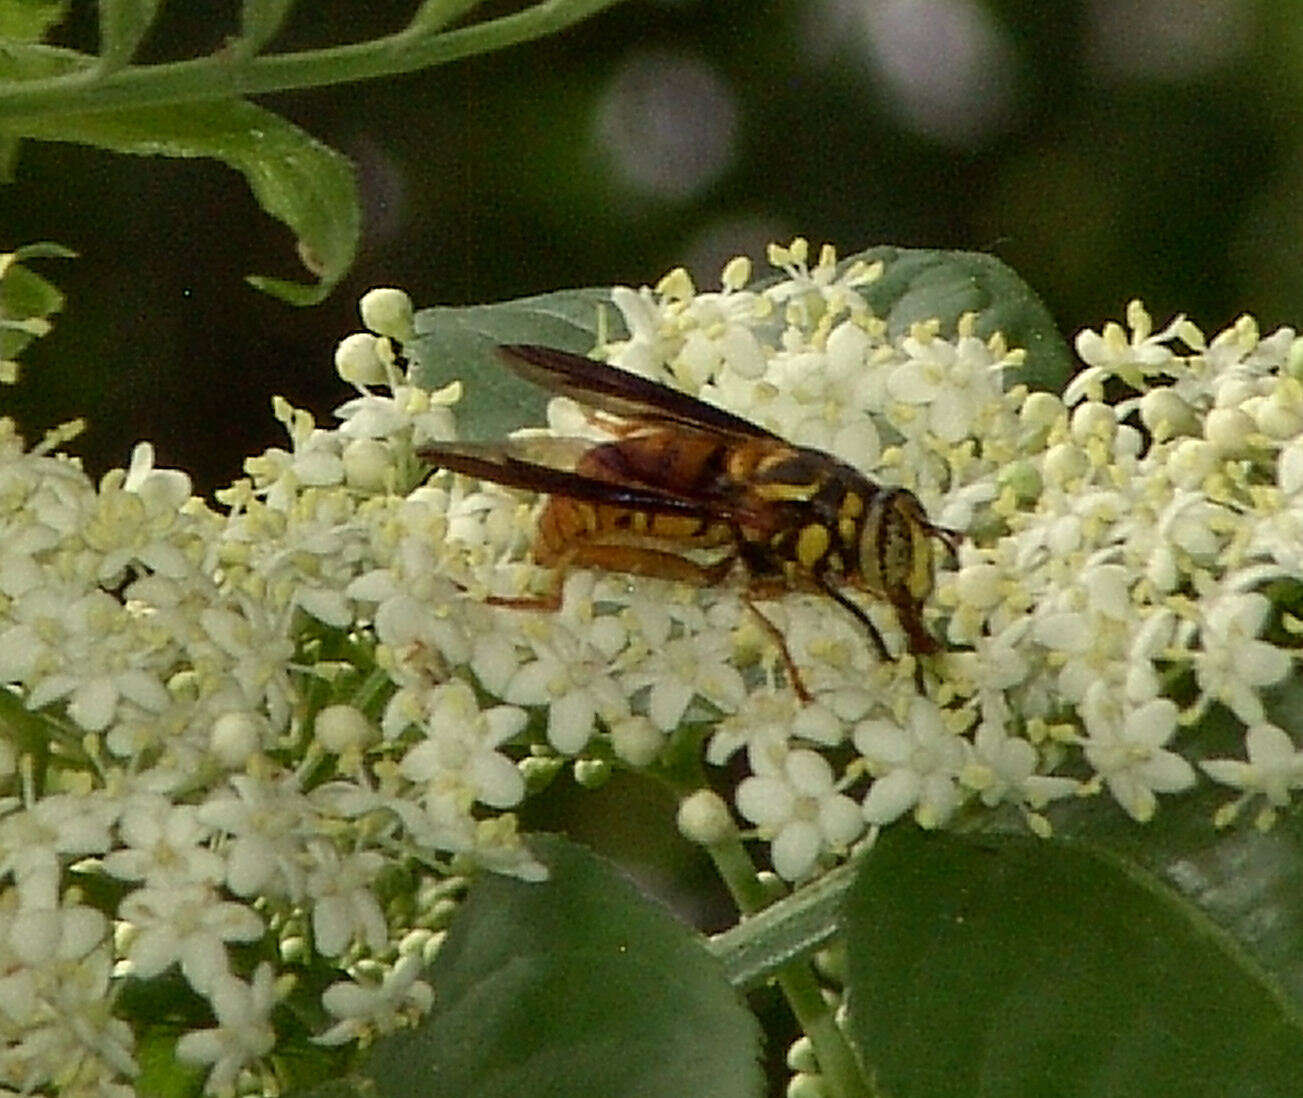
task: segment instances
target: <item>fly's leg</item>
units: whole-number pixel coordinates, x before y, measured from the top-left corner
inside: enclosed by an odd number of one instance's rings
[[[790,683],[801,702],[807,704],[812,701],[812,696],[805,684],[797,666],[788,648],[783,634],[760,610],[755,604],[754,597],[764,597],[763,588],[757,594],[749,590],[743,593],[741,597],[744,605],[753,615],[775,644],[784,665]]]

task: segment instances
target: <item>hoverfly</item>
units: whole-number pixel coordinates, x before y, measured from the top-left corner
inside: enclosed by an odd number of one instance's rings
[[[536,345],[503,345],[497,351],[506,364],[525,379],[595,410],[591,419],[612,434],[610,441],[543,436],[488,442],[443,443],[422,449],[417,456],[439,468],[550,496],[539,517],[533,555],[537,564],[554,569],[551,593],[537,597],[492,599],[499,605],[558,610],[567,568],[592,568],[703,585],[721,584],[739,563],[748,578],[741,597],[777,645],[794,688],[803,701],[810,698],[780,632],[754,604],[793,591],[822,592],[855,617],[884,661],[892,658],[878,629],[863,609],[839,591],[839,584],[860,589],[892,605],[912,655],[934,654],[939,644],[922,626],[922,607],[933,587],[933,538],[955,553],[961,533],[930,523],[919,500],[907,489],[882,487],[825,452],[792,444],[739,416],[643,377],[579,355]],[[684,554],[713,551],[708,564]]]

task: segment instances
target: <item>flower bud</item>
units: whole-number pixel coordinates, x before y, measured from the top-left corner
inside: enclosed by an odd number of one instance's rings
[[[1204,424],[1204,437],[1223,457],[1237,455],[1247,448],[1249,436],[1254,430],[1255,426],[1251,418],[1239,408],[1216,408],[1209,412]]]
[[[809,1074],[818,1072],[819,1068],[812,1044],[808,1036],[803,1035],[790,1046],[786,1056],[786,1065],[794,1071]]]
[[[232,711],[223,714],[214,721],[210,734],[210,749],[222,765],[231,768],[243,767],[261,747],[262,722],[252,714],[244,711]]]
[[[1157,438],[1167,438],[1176,435],[1197,435],[1199,428],[1198,420],[1189,404],[1170,388],[1157,388],[1145,394],[1139,402],[1139,412],[1142,424]]]
[[[1203,439],[1185,439],[1176,446],[1168,462],[1168,473],[1176,484],[1185,488],[1193,488],[1199,486],[1212,473],[1218,462],[1218,455],[1215,447]]]
[[[378,732],[361,712],[352,706],[341,703],[323,708],[315,718],[314,731],[317,742],[327,751],[338,754],[351,749],[355,750],[364,748],[378,739]]]
[[[611,773],[611,766],[606,760],[598,759],[580,759],[575,761],[573,766],[575,782],[581,787],[590,790],[600,789],[609,780]]]
[[[1017,502],[1025,504],[1035,500],[1042,492],[1043,484],[1040,472],[1033,463],[1024,459],[1002,465],[997,474],[997,481],[1002,489],[1006,488],[1012,491]]]
[[[357,386],[381,384],[387,380],[384,362],[377,346],[378,340],[376,336],[365,332],[359,332],[345,337],[336,348],[334,359],[336,371],[343,380]]]
[[[360,300],[359,305],[362,320],[367,329],[379,335],[394,338],[401,342],[408,341],[414,337],[413,318],[413,305],[409,296],[402,290],[391,288],[375,288],[364,294]]]
[[[1072,437],[1080,444],[1084,445],[1095,437],[1108,441],[1112,438],[1117,426],[1116,414],[1112,408],[1106,404],[1087,400],[1073,411],[1070,422]]]
[[[1051,482],[1061,485],[1073,479],[1081,477],[1087,472],[1088,462],[1085,454],[1076,444],[1060,443],[1050,448],[1046,453],[1043,466],[1045,475]]]
[[[1065,408],[1061,399],[1053,394],[1039,391],[1031,393],[1023,404],[1019,414],[1025,428],[1040,430],[1047,430],[1054,425],[1065,412]]]
[[[716,793],[708,789],[700,789],[680,802],[676,819],[679,831],[690,841],[704,845],[712,845],[723,841],[735,834],[735,825],[727,805]]]
[[[364,491],[379,492],[385,488],[392,468],[389,447],[379,439],[357,438],[349,442],[343,449],[342,458],[346,483],[351,487]]]
[[[665,737],[646,716],[631,716],[612,723],[610,731],[613,749],[618,758],[636,768],[642,768],[655,761],[663,745]]]
[[[1296,438],[1303,430],[1303,385],[1290,377],[1281,381],[1274,391],[1257,405],[1252,414],[1258,429],[1270,437],[1282,441]]]

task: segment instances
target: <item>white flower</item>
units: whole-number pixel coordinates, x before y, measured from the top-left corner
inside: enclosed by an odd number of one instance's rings
[[[1267,596],[1252,592],[1225,595],[1215,600],[1205,610],[1200,630],[1200,650],[1193,659],[1197,684],[1205,698],[1225,703],[1243,723],[1250,726],[1265,723],[1263,704],[1254,689],[1275,684],[1289,673],[1292,660],[1287,652],[1257,637],[1270,609]]]
[[[307,875],[305,890],[311,904],[314,944],[321,953],[329,957],[339,956],[355,937],[373,953],[382,950],[388,939],[386,919],[370,886],[385,865],[385,858],[377,851],[360,851],[342,856],[326,842],[312,843],[308,851],[317,865]]]
[[[459,681],[435,687],[424,704],[428,712],[424,723],[426,738],[406,753],[398,769],[408,780],[425,785],[426,796],[462,798],[502,809],[517,804],[524,795],[524,779],[511,759],[495,750],[523,730],[528,717],[522,709],[506,705],[480,710],[471,687]]]
[[[1195,771],[1184,758],[1164,748],[1177,731],[1177,707],[1170,699],[1158,698],[1138,705],[1129,703],[1108,684],[1099,681],[1089,689],[1080,707],[1087,734],[1082,746],[1086,759],[1104,781],[1113,797],[1136,821],[1147,822],[1156,810],[1156,793],[1178,792],[1192,786],[1196,779]]]
[[[904,726],[891,719],[872,719],[861,722],[853,731],[853,741],[875,779],[862,805],[864,817],[871,824],[886,824],[913,808],[916,822],[925,829],[944,825],[964,799],[957,780],[965,768],[972,747],[949,729],[941,710],[930,700],[919,697],[912,700]]]
[[[560,753],[571,754],[579,752],[593,735],[598,717],[610,721],[623,715],[627,709],[623,693],[607,672],[610,665],[610,657],[594,643],[598,639],[590,630],[587,636],[576,636],[559,623],[554,623],[546,638],[533,642],[536,658],[516,671],[507,683],[503,693],[504,699],[520,705],[548,705],[547,738]]]
[[[1085,398],[1101,400],[1103,382],[1111,376],[1119,377],[1134,389],[1143,389],[1146,376],[1162,372],[1173,360],[1175,354],[1166,344],[1181,331],[1184,318],[1179,316],[1157,333],[1152,332],[1152,320],[1139,301],[1131,301],[1127,309],[1127,321],[1132,330],[1130,338],[1117,323],[1111,322],[1106,325],[1102,335],[1088,329],[1081,332],[1076,339],[1076,351],[1089,367],[1075,376],[1064,391],[1063,400],[1070,407]]]
[[[107,852],[112,845],[109,828],[119,809],[117,802],[101,792],[81,795],[53,794],[9,814],[0,823],[0,874],[12,875],[25,907],[55,908],[59,888],[60,856],[82,856]]]
[[[131,893],[119,904],[119,916],[136,929],[126,954],[134,974],[144,979],[158,974],[177,962],[188,983],[202,994],[208,994],[230,969],[224,943],[253,941],[262,936],[265,927],[257,914],[242,904],[222,900],[213,888],[199,883],[186,885],[148,886]]]
[[[823,851],[841,852],[863,831],[864,821],[854,800],[836,790],[832,768],[825,758],[812,751],[798,749],[784,753],[778,763],[771,763],[767,753],[753,753],[752,762],[757,773],[743,780],[735,793],[738,812],[759,826],[761,834],[772,841],[771,855],[775,871],[787,880],[798,880],[809,875]]]
[[[434,994],[429,985],[418,978],[422,969],[420,954],[409,954],[400,958],[396,965],[386,972],[378,985],[346,982],[335,983],[322,993],[322,1006],[340,1021],[313,1040],[324,1045],[342,1045],[365,1034],[392,1028],[397,1019],[404,1014],[421,1015],[430,1009]]]
[[[199,809],[199,818],[204,824],[226,833],[230,838],[225,848],[228,862],[227,883],[237,895],[276,894],[297,898],[303,894],[304,882],[302,854],[305,837],[309,834],[314,809],[299,790],[294,775],[285,775],[275,781],[262,780],[249,775],[235,775],[230,778],[230,789],[216,791]]]
[[[984,804],[991,806],[1004,802],[1036,810],[1044,808],[1050,801],[1074,794],[1079,788],[1079,783],[1073,779],[1037,774],[1040,761],[1036,748],[1024,738],[1009,735],[994,721],[982,721],[974,737],[972,756],[961,777],[965,785],[975,790]]]
[[[670,641],[641,661],[637,669],[623,676],[626,687],[632,689],[649,686],[648,715],[661,730],[669,731],[677,727],[693,697],[699,695],[725,711],[737,709],[747,694],[740,672],[727,659],[727,650],[724,636],[712,633],[703,633]]]
[[[1290,804],[1290,790],[1303,788],[1303,753],[1283,730],[1271,724],[1261,724],[1248,729],[1245,739],[1248,761],[1229,759],[1201,760],[1200,767],[1215,781],[1241,790],[1246,795],[1261,794],[1270,806],[1280,808]]]
[[[146,884],[162,887],[195,883],[215,884],[224,878],[227,869],[224,859],[206,845],[214,830],[200,821],[195,805],[177,805],[160,795],[145,795],[129,805],[123,813],[117,830],[124,846],[107,853],[102,860],[103,869],[111,875],[128,880],[144,880]]]
[[[190,1063],[212,1065],[205,1087],[206,1093],[219,1094],[229,1091],[241,1070],[251,1065],[271,1051],[275,1044],[275,1033],[269,1017],[276,1001],[273,968],[264,961],[248,984],[227,973],[216,982],[208,996],[218,1023],[217,1027],[184,1034],[176,1044],[177,1059]]]

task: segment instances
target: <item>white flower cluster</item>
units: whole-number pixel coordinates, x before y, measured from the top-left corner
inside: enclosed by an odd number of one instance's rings
[[[573,572],[556,614],[492,605],[485,595],[519,596],[548,582],[528,558],[538,498],[424,468],[415,452],[452,435],[460,384],[432,393],[412,384],[392,349],[415,338],[410,302],[396,291],[374,291],[362,301],[367,331],[342,341],[335,366],[357,392],[330,429],[278,400],[290,443],[246,462],[247,477],[205,504],[181,472],[156,469],[147,443],[96,485],[59,449],[66,431],[29,450],[0,419],[0,952],[0,1088],[70,1095],[129,1093],[136,1055],[131,1029],[112,1011],[118,981],[178,970],[218,1023],[182,1036],[176,1054],[208,1068],[209,1091],[230,1090],[264,1068],[276,1042],[276,1004],[296,992],[295,958],[330,959],[340,977],[320,998],[335,1023],[317,1036],[326,1045],[367,1039],[430,1006],[419,968],[437,946],[465,861],[536,880],[543,872],[517,837],[514,814],[538,754],[587,755],[645,767],[685,719],[712,722],[706,761],[720,765],[744,750],[748,769],[733,798],[785,878],[800,880],[872,828],[911,812],[923,826],[944,825],[964,803],[1013,804],[1043,833],[1047,802],[1104,788],[1138,820],[1196,777],[1172,741],[1214,703],[1243,723],[1246,759],[1200,760],[1209,777],[1252,797],[1278,809],[1303,782],[1303,756],[1264,708],[1263,693],[1292,668],[1291,625],[1261,591],[1268,580],[1299,575],[1303,539],[1303,355],[1289,330],[1262,339],[1248,320],[1209,343],[1184,321],[1154,335],[1139,305],[1130,310],[1131,337],[1113,325],[1078,342],[1088,367],[1063,398],[1004,385],[1023,356],[963,318],[953,339],[926,323],[892,339],[857,291],[880,272],[861,263],[840,271],[829,248],[812,268],[800,240],[770,252],[782,280],[755,289],[745,259],[728,264],[720,293],[698,293],[682,271],[649,289],[613,292],[631,337],[596,349],[613,363],[699,395],[918,495],[934,522],[967,532],[958,560],[945,565],[927,614],[946,651],[931,659],[920,695],[911,657],[882,663],[855,620],[825,599],[795,594],[766,604],[815,700],[799,702],[770,636],[742,609],[735,583],[702,590],[611,574]],[[597,428],[576,405],[558,398],[548,412],[552,431],[593,437]],[[284,968],[240,966],[242,944],[275,941]],[[894,652],[905,642],[891,610],[859,598]],[[406,892],[386,891],[386,868],[403,865]],[[1126,383],[1130,397],[1105,404],[1102,387]]]

